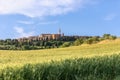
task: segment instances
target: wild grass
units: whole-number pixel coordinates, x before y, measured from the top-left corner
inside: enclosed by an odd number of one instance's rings
[[[87,58],[72,59],[61,61],[53,61],[49,63],[31,65],[31,64],[24,65],[23,67],[19,68],[7,68],[2,70],[0,74],[0,80],[119,80],[120,78],[120,54],[117,55],[113,54],[115,55],[99,57]]]

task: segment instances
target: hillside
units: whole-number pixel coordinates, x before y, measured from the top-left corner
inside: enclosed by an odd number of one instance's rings
[[[74,58],[88,57],[99,56],[107,55],[116,54],[120,53],[120,39],[115,39],[117,40],[112,41],[114,40],[109,40],[103,41],[97,44],[94,44],[90,45],[84,44],[80,46],[77,46],[65,48],[53,49],[39,50],[23,51],[5,51],[1,50],[0,53],[0,68],[3,68],[8,66],[12,67],[16,66],[18,67],[28,63],[30,63],[34,64],[39,63],[48,62],[52,60],[56,61],[57,60],[62,60]]]

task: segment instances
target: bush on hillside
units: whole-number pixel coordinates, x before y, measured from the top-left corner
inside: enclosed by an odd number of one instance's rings
[[[115,40],[117,37],[110,34],[104,34],[103,37],[105,39]]]
[[[61,44],[61,47],[67,47],[71,46],[71,42],[64,42],[62,46]]]
[[[86,42],[83,43],[89,44],[93,44],[93,40],[94,39],[90,38],[84,41]]]
[[[83,44],[84,40],[83,42],[83,39],[76,39],[78,40],[74,41],[73,45],[78,46],[82,44]]]
[[[118,37],[114,36],[110,36],[109,38],[110,40],[114,40]]]

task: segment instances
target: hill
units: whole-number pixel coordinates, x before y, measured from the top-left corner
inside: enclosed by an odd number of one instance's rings
[[[76,46],[65,48],[51,49],[39,50],[23,51],[9,51],[5,50],[7,51],[0,50],[0,67],[1,69],[9,66],[12,67],[16,66],[19,67],[25,64],[29,63],[34,64],[39,63],[50,62],[52,60],[56,61],[68,59],[79,58],[87,57],[87,58],[96,56],[100,56],[109,55],[116,54],[120,53],[120,39],[115,39],[117,40],[106,40],[101,42],[97,44],[87,45],[89,44],[84,44],[80,46]]]

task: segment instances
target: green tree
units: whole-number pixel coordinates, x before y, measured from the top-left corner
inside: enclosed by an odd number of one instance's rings
[[[73,45],[78,46],[82,44],[83,44],[84,40],[83,42],[83,39],[77,39],[73,44]]]
[[[117,37],[110,34],[104,34],[103,37],[105,39],[115,40]]]
[[[24,50],[31,50],[30,46],[28,45],[23,45],[22,48]]]
[[[110,40],[114,40],[118,37],[112,35],[112,36],[109,37]]]
[[[71,42],[64,42],[62,46],[60,47],[67,47],[71,46]]]
[[[110,39],[108,38],[112,35],[108,34],[104,34],[103,37],[105,39]]]
[[[85,43],[90,44],[92,44],[94,40],[92,39],[94,38],[90,38],[86,40]]]

